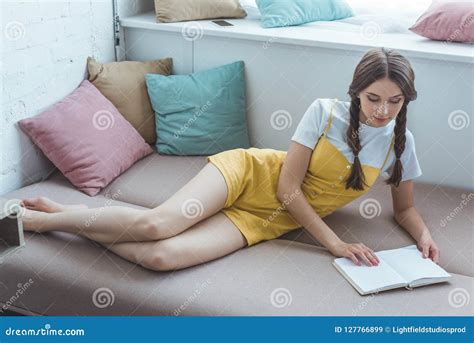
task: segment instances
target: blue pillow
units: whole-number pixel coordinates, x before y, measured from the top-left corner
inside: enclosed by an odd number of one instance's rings
[[[147,89],[155,115],[157,137],[156,146],[159,154],[174,155],[208,155],[236,148],[250,148],[247,126],[244,69],[244,61],[238,61],[233,63],[188,75],[173,75],[167,76],[149,73],[145,75]]]
[[[261,25],[266,28],[276,27],[293,26],[315,21],[329,21],[341,19],[354,16],[352,9],[344,0],[256,0],[257,5],[261,13]]]

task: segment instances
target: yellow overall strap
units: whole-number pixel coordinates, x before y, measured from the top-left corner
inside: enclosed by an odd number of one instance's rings
[[[328,121],[325,127],[324,131],[322,135],[327,135],[327,133],[329,129],[332,122],[333,109],[335,104],[337,101],[337,99],[334,99],[333,103],[331,107],[331,109]]]
[[[390,146],[386,155],[385,159],[381,168],[381,172],[382,171],[387,161],[390,154],[392,148],[394,144],[395,137],[395,133],[393,133],[392,136],[392,138]]]

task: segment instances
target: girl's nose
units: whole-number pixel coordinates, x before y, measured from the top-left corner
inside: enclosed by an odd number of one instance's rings
[[[382,113],[383,112],[385,116],[388,115],[389,111],[389,108],[388,103],[386,100],[378,109],[378,113]]]

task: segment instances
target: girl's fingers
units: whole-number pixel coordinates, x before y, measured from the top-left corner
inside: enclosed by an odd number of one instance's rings
[[[346,257],[350,258],[354,263],[354,264],[359,265],[360,265],[360,263],[357,258],[353,253],[349,253]]]
[[[438,263],[439,261],[439,250],[435,248],[432,248],[430,252],[430,257],[432,258],[433,262]]]
[[[378,265],[379,263],[379,261],[376,255],[374,254],[376,253],[370,252],[371,260],[374,264],[374,265]]]
[[[363,252],[370,262],[372,266],[376,265],[376,261],[373,256],[373,255],[369,249],[368,248],[364,251]]]
[[[362,259],[366,265],[371,266],[372,266],[372,264],[369,259],[366,255],[366,252],[365,251],[362,251],[358,252],[358,254]]]
[[[375,253],[376,252],[372,252],[373,255],[377,262],[378,263],[380,263],[380,261],[378,257]]]
[[[367,248],[368,251],[370,255],[372,262],[375,262],[373,263],[378,264],[380,262],[378,258],[373,250],[369,248]]]
[[[356,265],[360,266],[361,264],[360,260],[361,260],[368,266],[377,266],[380,262],[378,258],[375,254],[373,250],[367,247],[362,244],[362,245],[357,248],[359,249],[353,249],[352,251],[348,251],[347,255],[346,257],[351,259]]]
[[[427,258],[429,255],[429,247],[427,245],[423,245],[422,248],[422,254],[423,258]]]
[[[374,262],[374,259],[377,264],[380,262],[378,258],[373,250],[374,249],[369,248],[363,244],[362,244],[365,249],[369,252],[373,262]]]

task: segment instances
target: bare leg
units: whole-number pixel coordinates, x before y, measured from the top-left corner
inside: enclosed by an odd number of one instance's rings
[[[106,245],[107,248],[125,259],[149,269],[160,271],[174,270],[185,268],[210,261],[229,254],[246,246],[247,244],[246,240],[236,226],[221,212],[201,221],[185,231],[173,237],[157,241],[145,242],[129,242]]]
[[[205,167],[192,179],[162,204],[149,212],[149,219],[153,222],[160,222],[159,239],[163,239],[172,237],[184,231],[200,221],[209,217],[218,212],[224,207],[228,193],[227,185],[223,176],[217,167],[211,163],[207,163]]]
[[[227,195],[227,186],[221,173],[213,164],[208,163],[197,175],[166,201],[154,209],[146,210],[139,210],[121,206],[112,206],[95,209],[80,209],[53,213],[24,209],[23,221],[25,230],[43,232],[58,230],[80,234],[99,242],[110,243],[133,241],[150,241],[168,238],[176,235],[202,220],[214,214],[223,208]]]
[[[140,221],[141,217],[146,211],[134,209],[122,206],[110,206],[98,208],[85,209],[53,213],[42,212],[26,209],[23,214],[23,226],[26,231],[46,232],[56,230],[75,233],[96,241],[101,242],[132,241],[140,241],[149,240],[153,233],[154,227]]]

